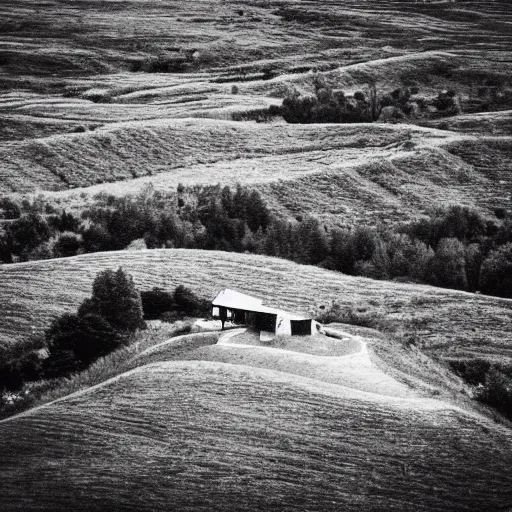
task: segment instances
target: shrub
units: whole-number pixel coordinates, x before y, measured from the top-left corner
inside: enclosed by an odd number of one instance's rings
[[[433,104],[439,113],[445,116],[451,116],[459,114],[461,110],[460,104],[455,92],[456,91],[451,90],[443,91],[439,93]]]
[[[478,390],[476,397],[478,400],[497,409],[510,419],[512,419],[512,378],[511,378],[493,366],[489,370],[486,374],[485,378],[485,382],[482,388]]]
[[[54,251],[54,246],[51,241],[47,241],[42,243],[36,247],[27,254],[25,252],[25,258],[30,261],[33,260],[43,260],[52,259],[56,257]]]
[[[7,219],[16,219],[20,217],[22,212],[20,205],[12,199],[8,197],[2,197],[0,200],[0,218]]]
[[[82,238],[79,234],[72,232],[67,231],[61,234],[58,238],[54,245],[54,252],[60,257],[66,257],[73,256],[77,254],[81,248],[82,242]]]
[[[134,62],[132,65],[132,71],[142,71],[150,73],[180,73],[186,70],[189,65],[190,60],[184,55],[178,55],[174,56],[166,56],[150,57],[141,62]]]
[[[36,380],[40,377],[41,371],[41,360],[37,352],[35,351],[33,346],[10,347],[0,345],[0,392],[5,391],[17,391],[23,386],[24,382]]]
[[[45,376],[54,377],[69,374],[85,368],[89,364],[96,359],[113,351],[127,340],[125,335],[116,331],[105,318],[97,314],[64,314],[53,322],[46,334],[46,340],[49,352],[49,357],[45,362]]]
[[[430,261],[427,278],[431,284],[444,287],[464,290],[467,289],[466,260],[465,262],[465,249],[462,243],[456,238],[443,238],[440,241],[434,256]]]
[[[491,252],[482,264],[480,276],[480,288],[483,293],[505,297],[512,297],[512,243],[508,243]]]
[[[151,290],[141,292],[141,296],[144,319],[151,320],[160,318],[163,313],[171,311],[173,309],[174,305],[173,295],[163,290],[162,288],[155,287]]]
[[[324,324],[335,323],[342,323],[383,330],[390,330],[391,326],[387,320],[378,312],[370,310],[363,306],[358,307],[352,306],[344,306],[337,302],[333,302],[329,307],[324,309],[323,311],[316,315],[316,321]]]
[[[10,225],[9,230],[12,240],[12,252],[19,255],[23,254],[26,258],[30,252],[39,245],[49,239],[51,235],[50,227],[44,217],[36,213],[30,213],[21,216]]]
[[[199,297],[188,288],[180,284],[174,291],[173,298],[176,310],[191,316],[197,316],[209,313],[210,307],[209,301]]]
[[[485,383],[485,377],[491,366],[490,362],[482,359],[475,359],[473,360],[453,360],[449,362],[449,364],[453,371],[464,379],[469,385],[477,386]]]

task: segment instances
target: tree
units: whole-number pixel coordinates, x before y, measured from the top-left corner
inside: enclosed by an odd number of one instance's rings
[[[54,245],[54,250],[59,257],[67,257],[76,255],[79,251],[81,247],[82,243],[82,238],[80,234],[68,231],[64,231],[58,238]]]
[[[46,330],[45,339],[48,349],[49,355],[48,359],[44,362],[44,372],[47,377],[55,377],[75,372],[79,370],[81,365],[76,356],[74,350],[77,339],[81,332],[80,323],[80,319],[77,314],[65,313],[53,321],[49,328]]]
[[[5,263],[13,263],[12,252],[12,238],[9,232],[0,226],[0,262]]]
[[[386,244],[379,238],[378,238],[375,249],[371,258],[370,261],[372,268],[368,270],[367,276],[376,279],[387,279],[389,276],[390,262],[389,257],[387,251]]]
[[[16,202],[10,198],[5,196],[0,199],[0,218],[9,219],[16,219],[20,217],[22,211],[20,205]]]
[[[93,224],[82,232],[82,240],[84,251],[87,253],[114,250],[114,241],[108,230],[101,225],[97,224]]]
[[[465,267],[465,250],[463,245],[457,238],[443,238],[440,241],[434,256],[431,261],[428,275],[428,279],[431,284],[448,288],[459,289],[463,290],[467,289],[467,279]]]
[[[491,252],[482,264],[480,276],[480,288],[483,293],[504,297],[512,297],[512,243],[508,243]]]
[[[45,336],[50,357],[45,361],[45,375],[49,377],[55,377],[72,373],[84,369],[94,360],[111,352],[126,341],[126,335],[115,330],[104,317],[96,314],[65,314],[53,321]]]
[[[55,258],[54,248],[54,244],[50,240],[42,243],[35,248],[26,255],[25,254],[25,258],[30,261],[37,260],[43,260]]]
[[[375,230],[371,228],[363,226],[358,226],[353,233],[352,238],[352,245],[353,259],[354,261],[367,260],[371,259],[378,243],[378,236]]]
[[[74,232],[78,232],[80,225],[80,221],[70,213],[68,213],[64,210],[60,215],[56,215],[50,216],[49,220],[52,227],[56,229],[61,232],[65,232],[67,231]]]
[[[451,90],[440,92],[437,97],[434,101],[434,105],[438,111],[440,113],[444,116],[450,116],[459,114],[461,110],[460,104],[455,92],[456,91]]]
[[[308,217],[298,224],[296,228],[296,242],[298,254],[298,262],[306,264],[317,265],[326,259],[329,252],[329,242],[325,230],[320,224],[318,220],[312,217]]]
[[[164,313],[173,309],[174,305],[173,295],[163,290],[162,288],[155,287],[151,290],[141,292],[141,296],[144,318],[150,320],[159,318]]]
[[[206,300],[198,296],[188,288],[180,284],[175,290],[173,296],[173,300],[177,309],[181,310],[181,312],[191,315],[201,315],[209,311],[210,303]]]
[[[252,232],[256,232],[259,228],[266,229],[270,222],[270,213],[258,191],[253,190],[246,199],[246,221],[249,228]]]
[[[40,214],[34,213],[30,213],[19,218],[11,224],[9,230],[12,240],[12,251],[14,254],[26,256],[35,248],[42,243],[50,239],[51,233],[50,227],[44,218]]]
[[[510,419],[512,419],[512,379],[495,367],[491,367],[485,377],[485,383],[482,389],[477,393],[477,399],[495,408],[505,414]]]
[[[107,270],[100,272],[93,282],[93,291],[91,299],[86,299],[79,308],[79,315],[83,317],[87,314],[95,314],[104,317],[114,328],[123,332],[132,332],[139,328],[143,325],[143,314],[141,298],[139,291],[135,287],[132,277],[128,274],[120,267],[117,271]]]
[[[352,249],[352,235],[350,231],[346,229],[334,229],[331,233],[331,247],[330,251],[334,269],[347,274],[353,274],[355,261]]]
[[[476,291],[479,287],[480,272],[483,259],[479,244],[474,243],[469,245],[465,249],[465,262],[468,285],[468,289],[471,291]]]

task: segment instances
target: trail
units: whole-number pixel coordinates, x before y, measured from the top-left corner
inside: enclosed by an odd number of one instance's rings
[[[232,343],[231,339],[245,332],[248,329],[242,328],[228,331],[220,336],[217,344],[210,347],[235,352],[239,350],[247,352],[253,351],[270,356],[274,361],[279,358],[285,366],[292,365],[289,369],[270,368],[260,361],[253,361],[256,365],[240,364],[233,357],[233,362],[191,360],[154,362],[129,370],[96,385],[80,390],[7,418],[0,420],[2,424],[31,415],[62,402],[75,399],[117,382],[121,379],[137,373],[147,371],[153,368],[181,365],[194,367],[198,364],[214,365],[219,364],[251,369],[259,373],[271,371],[282,376],[278,378],[298,382],[312,390],[322,390],[328,394],[349,394],[355,399],[383,402],[396,406],[400,404],[410,407],[418,407],[435,410],[444,409],[455,410],[467,415],[468,412],[440,400],[423,398],[377,368],[370,360],[366,344],[362,338],[337,331],[338,334],[357,339],[361,348],[356,352],[342,356],[327,356],[308,354],[287,349]],[[162,348],[185,340],[189,334],[172,338],[140,352],[127,363],[132,363],[142,357],[158,351]],[[307,373],[314,374],[313,368],[320,362],[320,376],[310,377]],[[305,374],[296,367],[296,362],[308,364]],[[341,377],[341,381],[331,382],[329,378],[331,374]],[[211,336],[211,332],[193,334],[195,336]]]

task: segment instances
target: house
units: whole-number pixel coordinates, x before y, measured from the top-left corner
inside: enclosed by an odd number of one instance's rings
[[[236,323],[249,325],[259,331],[269,332],[278,335],[313,335],[320,332],[322,326],[310,318],[269,307],[264,305],[262,300],[227,288],[219,293],[212,302],[212,316],[216,319],[221,319],[223,328],[226,320]]]

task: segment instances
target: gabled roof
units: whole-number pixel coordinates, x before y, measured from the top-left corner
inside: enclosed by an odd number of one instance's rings
[[[220,306],[232,309],[280,315],[287,317],[293,320],[309,320],[306,317],[283,311],[263,305],[263,300],[244,294],[235,291],[230,289],[225,289],[218,293],[218,294],[211,304],[214,306]]]

